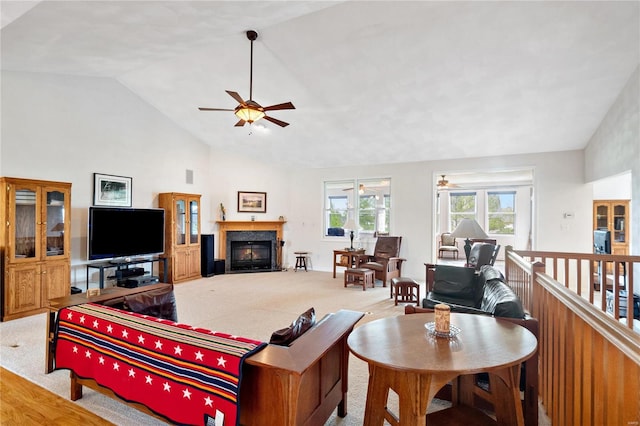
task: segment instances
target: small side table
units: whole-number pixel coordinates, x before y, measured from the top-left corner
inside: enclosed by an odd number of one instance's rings
[[[410,278],[404,277],[396,277],[391,279],[391,286],[390,290],[391,294],[391,298],[394,298],[394,303],[397,307],[398,302],[405,303],[415,303],[418,307],[420,304],[420,291],[419,284]]]
[[[356,249],[352,250],[333,250],[333,278],[336,278],[336,266],[344,267],[348,269],[357,267],[359,265],[356,265],[358,257],[365,254],[365,249]]]
[[[344,287],[347,287],[348,284],[362,285],[364,292],[367,287],[374,287],[374,271],[369,269],[359,268],[353,269],[347,269],[344,274]]]
[[[294,272],[296,272],[299,267],[301,270],[303,267],[306,272],[307,270],[307,262],[308,252],[304,251],[297,251],[293,253],[296,255],[296,262],[294,270]]]

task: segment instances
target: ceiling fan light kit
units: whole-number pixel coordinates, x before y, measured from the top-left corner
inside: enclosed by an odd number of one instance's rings
[[[264,117],[265,113],[259,109],[248,107],[239,107],[235,109],[235,114],[239,119],[244,121],[250,123],[250,124]]]
[[[258,35],[256,31],[252,30],[248,30],[246,34],[251,43],[250,64],[250,87],[249,100],[245,101],[237,92],[227,90],[225,91],[240,104],[234,109],[208,108],[200,107],[199,110],[204,111],[233,111],[239,120],[234,127],[242,127],[246,123],[250,124],[264,118],[264,119],[282,127],[287,127],[289,123],[267,116],[265,111],[291,109],[295,109],[293,104],[289,102],[263,107],[252,99],[252,93],[253,59],[253,42],[257,39]]]

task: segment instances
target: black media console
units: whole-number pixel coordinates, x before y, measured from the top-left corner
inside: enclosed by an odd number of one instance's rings
[[[153,264],[157,262],[159,266],[162,262],[162,268],[158,271],[160,276],[164,276],[167,270],[167,258],[154,257],[152,258],[143,258],[115,263],[109,262],[101,262],[89,263],[86,265],[87,271],[86,277],[87,290],[89,287],[90,269],[99,269],[99,288],[104,288],[105,270],[111,269],[115,269],[115,273],[112,277],[117,279],[118,285],[122,284],[125,286],[133,286],[133,281],[137,281],[142,285],[160,281],[157,277],[144,276],[144,268],[138,267],[129,268],[130,266],[148,263],[152,264],[151,268],[153,271]]]

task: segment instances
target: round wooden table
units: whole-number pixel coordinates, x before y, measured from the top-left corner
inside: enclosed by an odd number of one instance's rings
[[[523,327],[491,316],[451,313],[451,323],[462,331],[454,338],[440,338],[430,335],[425,328],[426,323],[434,321],[434,313],[404,315],[376,320],[356,328],[348,337],[348,345],[352,353],[369,364],[369,378],[364,425],[382,425],[385,419],[392,425],[425,425],[425,418],[429,404],[438,390],[447,383],[461,375],[483,372],[489,373],[492,390],[496,401],[497,424],[516,425],[524,424],[519,388],[520,364],[534,354],[537,348],[537,339],[532,333]],[[390,388],[398,394],[399,418],[386,409]],[[468,391],[461,390],[459,403],[470,405],[473,397]]]

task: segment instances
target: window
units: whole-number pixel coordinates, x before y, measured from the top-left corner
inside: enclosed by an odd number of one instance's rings
[[[466,218],[473,219],[477,219],[476,214],[476,192],[462,192],[458,193],[450,193],[450,229],[454,231],[461,220]]]
[[[390,189],[390,179],[385,179],[371,179],[324,182],[325,191],[324,216],[325,228],[324,235],[329,237],[345,235],[343,227],[349,217],[356,221],[356,233],[361,234],[389,233],[391,200]]]
[[[516,191],[489,191],[487,194],[487,203],[488,233],[491,234],[514,235],[515,231],[515,205]]]

